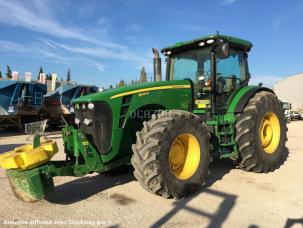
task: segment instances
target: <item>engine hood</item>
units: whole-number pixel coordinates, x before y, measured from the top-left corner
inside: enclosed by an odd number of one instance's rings
[[[163,90],[167,89],[190,88],[191,84],[192,83],[188,80],[178,80],[174,81],[168,81],[152,82],[133,85],[125,86],[113,89],[108,90],[101,92],[85,96],[83,96],[73,101],[73,104],[84,102],[103,101],[107,101],[120,98],[124,96],[141,93],[149,91]]]

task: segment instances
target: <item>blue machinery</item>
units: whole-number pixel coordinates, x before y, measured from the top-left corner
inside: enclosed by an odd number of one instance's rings
[[[33,121],[37,121],[39,119],[38,114],[42,107],[43,97],[46,93],[47,89],[46,85],[35,82],[16,81],[10,80],[0,80],[0,127],[8,127],[13,126],[22,129],[24,123]]]
[[[98,92],[98,88],[94,86],[85,85],[71,84],[64,84],[56,89],[55,91],[49,93],[44,96],[43,107],[43,111],[47,116],[46,118],[50,120],[49,123],[54,123],[54,124],[59,122],[63,119],[71,124],[73,124],[74,111],[72,105],[72,101],[78,97],[87,95]]]

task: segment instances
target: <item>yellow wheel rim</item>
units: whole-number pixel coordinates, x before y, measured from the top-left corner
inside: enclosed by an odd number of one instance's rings
[[[260,128],[259,132],[262,146],[265,152],[269,154],[273,154],[276,150],[279,144],[280,140],[280,123],[278,118],[275,113],[271,112],[267,112],[264,116],[261,122]]]
[[[198,140],[191,134],[182,134],[176,137],[171,146],[169,153],[169,163],[170,169],[176,178],[181,180],[185,180],[190,178],[194,175],[198,168],[200,161],[200,146]]]

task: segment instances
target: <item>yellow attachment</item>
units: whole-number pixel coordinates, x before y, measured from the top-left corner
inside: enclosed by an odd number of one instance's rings
[[[198,168],[200,161],[200,146],[198,140],[191,134],[182,134],[176,137],[171,146],[169,153],[169,165],[171,170],[175,177],[181,180],[186,180],[192,177],[196,172]]]
[[[276,150],[280,142],[280,123],[278,118],[275,113],[271,112],[267,112],[264,116],[261,122],[259,132],[262,146],[265,152],[269,154],[273,154]]]
[[[7,152],[1,155],[0,156],[0,167],[6,169],[16,169],[20,168],[24,170],[31,169],[46,163],[58,152],[58,148],[56,143],[57,142],[50,140],[43,143],[38,147],[33,149],[33,145],[28,144],[16,148],[12,151]]]
[[[211,100],[196,100],[196,102],[195,102],[198,108],[204,109],[208,107],[210,107],[211,102],[209,101]]]

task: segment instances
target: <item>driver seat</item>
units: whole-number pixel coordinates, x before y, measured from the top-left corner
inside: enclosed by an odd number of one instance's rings
[[[231,78],[226,78],[225,81],[225,85],[224,92],[230,92],[235,90],[237,86],[236,83],[236,76],[232,75],[232,76],[229,77]]]

